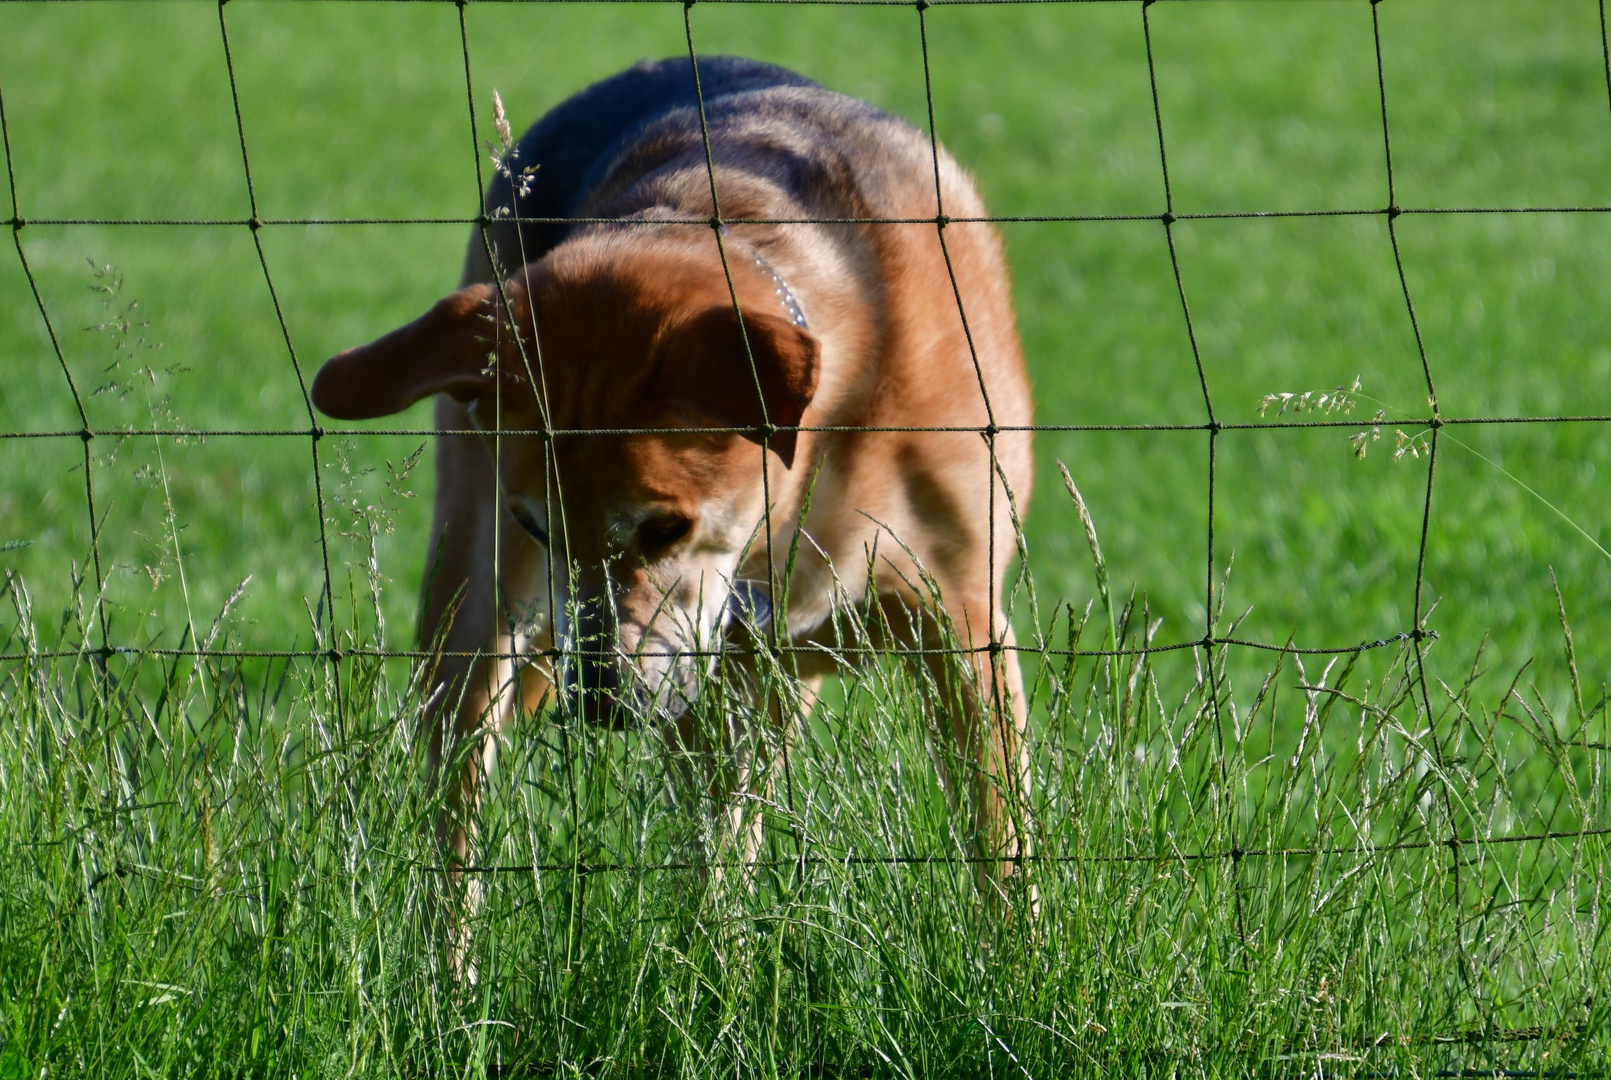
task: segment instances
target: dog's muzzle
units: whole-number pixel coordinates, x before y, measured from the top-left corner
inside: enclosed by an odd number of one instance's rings
[[[656,715],[673,720],[686,712],[698,692],[700,679],[715,666],[717,643],[702,652],[689,651],[661,634],[648,634],[635,651],[624,648],[618,627],[604,627],[602,617],[582,618],[563,650],[561,685],[587,721],[617,728]],[[763,583],[740,580],[731,589],[717,629],[724,634],[739,625],[758,637],[771,625],[774,607]]]

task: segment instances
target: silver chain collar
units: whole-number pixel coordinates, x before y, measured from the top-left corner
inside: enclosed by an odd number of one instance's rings
[[[741,246],[747,251],[757,267],[769,276],[774,283],[776,295],[793,323],[802,329],[809,329],[803,310],[796,297],[781,274],[769,263],[765,260],[754,246],[731,234],[727,226],[723,225],[721,230],[724,238]]]

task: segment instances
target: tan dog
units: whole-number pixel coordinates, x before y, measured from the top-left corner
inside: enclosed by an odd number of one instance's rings
[[[574,97],[530,129],[488,192],[489,239],[474,235],[462,287],[411,324],[327,361],[312,388],[319,409],[344,420],[389,415],[434,394],[439,429],[553,433],[439,436],[436,499],[420,644],[446,652],[435,669],[428,734],[433,769],[445,746],[505,725],[520,697],[535,708],[555,690],[578,693],[590,716],[623,712],[677,719],[735,629],[784,645],[808,697],[834,666],[824,651],[835,606],[861,605],[889,630],[866,645],[924,651],[964,762],[982,851],[1009,858],[1024,851],[1016,810],[1027,781],[1022,684],[1000,595],[1015,536],[1006,486],[1023,512],[1030,489],[1030,403],[999,239],[989,224],[952,221],[937,229],[936,185],[950,219],[986,215],[974,185],[949,156],[904,122],[768,65],[716,57],[702,62],[703,123],[688,60],[642,65]],[[479,764],[462,776],[463,809],[475,806]],[[786,625],[768,626],[770,600],[787,590]],[[797,527],[804,530],[791,580],[781,580]],[[461,822],[447,839],[462,860],[469,838]],[[557,669],[544,659],[556,646],[570,656]],[[567,223],[572,217],[630,219],[627,223]]]

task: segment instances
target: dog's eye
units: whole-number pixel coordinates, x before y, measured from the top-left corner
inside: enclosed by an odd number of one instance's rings
[[[544,546],[549,546],[549,533],[540,525],[521,507],[511,504],[509,508],[511,514],[516,521],[531,537]]]
[[[668,515],[649,519],[639,526],[638,536],[640,547],[645,552],[656,551],[670,546],[687,535],[694,524],[691,519],[676,515]]]

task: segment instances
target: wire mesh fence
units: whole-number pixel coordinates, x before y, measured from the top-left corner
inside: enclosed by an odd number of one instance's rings
[[[1611,205],[1507,206],[1405,206],[1395,178],[1393,103],[1383,61],[1382,1],[1358,3],[1356,17],[1369,22],[1375,70],[1374,94],[1379,114],[1378,150],[1386,185],[1377,204],[1340,208],[1203,211],[1178,211],[1171,181],[1170,149],[1154,44],[1154,23],[1160,0],[1118,1],[1133,13],[1145,53],[1150,112],[1164,199],[1155,213],[1090,213],[947,216],[940,179],[943,131],[936,131],[934,79],[929,30],[937,8],[986,5],[992,0],[785,0],[778,3],[910,9],[911,35],[916,39],[922,62],[922,96],[927,118],[925,135],[933,161],[935,213],[930,217],[835,217],[765,218],[723,215],[711,134],[705,118],[705,96],[700,84],[699,12],[708,4],[725,0],[680,3],[687,59],[692,66],[714,214],[707,220],[678,221],[675,225],[710,233],[731,291],[734,248],[730,227],[748,225],[867,228],[912,227],[933,228],[951,285],[950,301],[966,333],[970,318],[946,242],[958,225],[1078,227],[1101,223],[1150,223],[1160,228],[1168,255],[1174,293],[1172,318],[1178,319],[1189,347],[1200,397],[1199,417],[1193,420],[1125,423],[997,423],[982,372],[977,387],[987,421],[980,426],[875,427],[773,423],[763,410],[760,427],[722,426],[679,429],[685,432],[745,435],[756,439],[764,449],[776,439],[796,434],[919,432],[978,436],[987,448],[990,474],[980,478],[990,491],[990,565],[1001,564],[1019,552],[1022,536],[996,536],[998,479],[1003,477],[996,441],[1012,434],[1126,432],[1140,435],[1178,433],[1199,440],[1205,466],[1201,478],[1205,511],[1198,558],[1203,624],[1172,641],[1155,642],[1150,634],[1124,642],[1117,634],[1097,648],[1084,648],[1076,639],[1057,645],[1043,637],[1022,643],[1006,639],[992,621],[984,643],[958,643],[936,648],[894,648],[879,651],[920,655],[937,652],[985,656],[992,680],[999,671],[998,656],[1012,652],[1030,653],[1044,662],[1053,659],[1139,658],[1173,652],[1194,654],[1210,679],[1223,675],[1225,654],[1241,650],[1289,656],[1347,656],[1383,649],[1404,649],[1406,684],[1416,701],[1416,712],[1430,722],[1449,715],[1426,668],[1426,648],[1437,635],[1428,628],[1427,552],[1435,530],[1433,509],[1441,448],[1448,428],[1517,425],[1611,425],[1611,414],[1507,415],[1445,415],[1417,313],[1416,297],[1400,246],[1400,229],[1407,218],[1467,215],[1568,215],[1574,218],[1611,214]],[[327,626],[333,620],[338,591],[332,551],[332,506],[325,479],[332,440],[404,436],[428,440],[488,434],[483,429],[347,426],[326,422],[314,409],[308,360],[297,348],[264,237],[274,231],[310,227],[454,225],[472,228],[492,265],[500,265],[499,252],[494,250],[493,231],[500,227],[613,225],[628,229],[643,223],[638,217],[561,217],[484,213],[472,216],[335,216],[275,217],[262,208],[254,175],[253,141],[236,75],[237,53],[231,38],[231,17],[238,4],[218,3],[218,43],[228,75],[240,166],[250,208],[246,217],[23,217],[16,161],[30,149],[14,142],[6,112],[5,87],[0,85],[0,128],[4,135],[11,201],[10,226],[17,263],[24,275],[77,414],[78,426],[55,430],[16,430],[0,432],[0,440],[48,440],[80,444],[83,513],[91,540],[85,590],[94,600],[83,638],[52,649],[20,648],[0,654],[0,661],[14,664],[61,660],[92,661],[103,668],[116,657],[209,660],[303,660],[326,665],[336,703],[343,701],[353,661],[399,660],[420,663],[454,657],[561,663],[578,648],[559,641],[537,651],[460,650],[438,647],[398,648],[360,641],[340,641],[333,629],[307,648],[228,648],[201,641],[195,634],[175,646],[119,641],[106,609],[107,569],[103,565],[101,539],[105,524],[105,501],[98,499],[96,448],[134,436],[162,439],[250,439],[272,447],[272,453],[294,452],[307,458],[316,506],[322,587],[316,606]],[[1227,566],[1223,537],[1216,537],[1215,525],[1225,488],[1219,465],[1224,440],[1241,432],[1271,432],[1282,436],[1305,431],[1335,431],[1366,438],[1366,431],[1386,421],[1293,416],[1241,420],[1217,402],[1211,390],[1177,238],[1182,223],[1301,218],[1368,218],[1383,222],[1392,251],[1397,290],[1412,336],[1426,402],[1426,412],[1391,422],[1416,431],[1411,450],[1426,461],[1412,585],[1402,604],[1411,617],[1394,631],[1360,641],[1297,645],[1295,641],[1260,640],[1225,629],[1221,619],[1224,610],[1223,579]],[[96,426],[86,403],[90,394],[73,373],[63,344],[61,315],[54,313],[38,280],[23,238],[33,229],[86,227],[189,227],[246,232],[260,273],[259,286],[267,295],[283,345],[286,377],[297,380],[306,426],[252,426],[193,427],[182,424],[131,429]],[[1090,863],[1110,860],[1140,863],[1217,862],[1237,872],[1245,861],[1410,852],[1446,853],[1454,897],[1462,895],[1461,874],[1471,872],[1470,849],[1507,845],[1537,845],[1611,835],[1611,826],[1588,820],[1571,829],[1549,828],[1508,833],[1485,830],[1461,831],[1456,824],[1470,819],[1452,803],[1446,787],[1442,816],[1450,832],[1373,844],[1270,846],[1232,844],[1187,851],[1172,844],[1163,850],[1107,855],[1050,850],[1016,853],[1020,863]],[[765,869],[825,865],[929,866],[996,863],[1000,856],[937,851],[899,854],[871,854],[849,850],[821,854],[802,845],[792,858],[752,860],[749,865]],[[463,83],[466,151],[475,163],[476,192],[486,191],[490,182],[481,135],[487,125],[483,113],[490,88],[477,81],[464,0],[456,3]],[[579,876],[694,871],[710,866],[699,860],[674,860],[645,866],[619,862],[574,860],[564,864],[470,864],[461,869],[490,876],[502,874],[571,873]],[[539,439],[545,447],[567,440],[611,439],[662,432],[666,429],[627,427],[507,427],[500,416],[491,427],[494,460],[500,459],[505,441]],[[1454,768],[1458,733],[1452,729],[1428,733],[1433,768],[1441,772]],[[779,636],[775,623],[746,648],[752,653],[773,658],[808,649]],[[1607,138],[1611,138],[1611,48],[1607,42],[1605,0],[1597,5],[1604,84]],[[783,553],[771,551],[775,528],[768,497],[764,527],[768,582],[780,582]],[[513,336],[528,373],[537,358],[525,354],[531,339]],[[837,654],[850,660],[873,650],[847,644]],[[731,644],[714,646],[712,655],[731,656],[738,647]],[[1048,3],[1078,5],[1102,0],[1044,0]],[[995,718],[1001,722],[1001,693],[993,694]],[[1605,746],[1583,744],[1591,756],[1604,754]],[[511,307],[508,295],[501,295],[503,309]],[[761,383],[750,354],[751,374]],[[1218,705],[1217,690],[1208,696]],[[990,607],[999,601],[992,591]]]
[[[1231,219],[1358,216],[1369,215],[1385,218],[1393,246],[1406,312],[1417,334],[1416,347],[1421,360],[1430,409],[1427,415],[1400,421],[1403,425],[1420,427],[1428,431],[1426,494],[1416,580],[1412,595],[1415,626],[1388,637],[1347,645],[1297,647],[1291,643],[1263,642],[1216,635],[1213,625],[1206,626],[1202,637],[1163,644],[1150,644],[1136,649],[1057,649],[1044,645],[1018,645],[995,640],[971,648],[973,652],[992,653],[1004,649],[1032,650],[1041,655],[1079,655],[1091,657],[1193,649],[1210,654],[1216,648],[1244,648],[1317,655],[1335,655],[1409,642],[1420,643],[1428,632],[1420,629],[1424,564],[1436,471],[1438,432],[1447,425],[1607,423],[1610,415],[1444,417],[1438,408],[1436,388],[1416,322],[1414,301],[1398,247],[1396,223],[1402,214],[1597,214],[1611,212],[1608,206],[1399,207],[1394,187],[1391,130],[1388,94],[1382,71],[1380,22],[1376,3],[1369,5],[1375,42],[1382,141],[1387,183],[1386,206],[1373,208],[1175,213],[1169,182],[1168,150],[1164,134],[1162,110],[1157,91],[1157,72],[1151,48],[1150,2],[1141,4],[1141,28],[1147,44],[1148,71],[1152,89],[1151,107],[1157,127],[1158,152],[1164,185],[1164,207],[1159,214],[1088,214],[949,217],[941,210],[932,218],[722,218],[719,207],[712,220],[686,222],[690,227],[714,229],[725,268],[727,258],[721,226],[733,223],[789,225],[934,225],[944,246],[944,229],[950,224],[983,223],[987,224],[1125,221],[1159,221],[1170,238],[1174,224],[1180,221]],[[247,219],[207,218],[24,218],[18,209],[16,180],[8,128],[6,147],[13,207],[9,222],[19,263],[27,277],[39,312],[49,332],[65,380],[83,425],[75,431],[0,431],[0,439],[78,439],[83,445],[84,503],[92,538],[91,548],[97,603],[104,606],[103,572],[98,544],[92,542],[101,526],[96,509],[92,448],[96,439],[126,439],[132,432],[125,429],[95,430],[84,405],[85,397],[71,372],[46,301],[38,287],[21,240],[26,226],[84,226],[88,225],[237,227],[249,230],[263,275],[263,284],[275,306],[292,370],[301,389],[310,425],[305,429],[153,427],[138,429],[140,436],[179,438],[231,437],[308,439],[316,497],[320,508],[320,544],[325,576],[324,602],[334,603],[330,575],[329,538],[324,526],[327,518],[320,478],[320,442],[332,436],[420,435],[434,437],[484,434],[479,429],[347,428],[321,423],[307,394],[308,379],[291,337],[258,230],[278,226],[448,224],[475,226],[485,240],[494,219],[484,214],[476,217],[347,217],[263,218],[258,213],[246,127],[240,113],[240,96],[235,83],[225,4],[219,4],[220,39],[229,73],[243,171],[252,213]],[[851,428],[831,426],[769,426],[760,434],[768,438],[780,432],[904,431],[967,432],[978,434],[992,445],[992,463],[995,468],[994,440],[998,434],[1017,431],[1046,432],[1113,431],[1199,431],[1207,438],[1208,468],[1205,480],[1209,510],[1205,520],[1204,557],[1206,584],[1205,610],[1213,611],[1216,564],[1214,541],[1215,447],[1222,432],[1239,430],[1341,428],[1356,431],[1362,424],[1349,420],[1277,420],[1254,422],[1223,421],[1217,415],[1197,347],[1186,286],[1180,275],[1180,262],[1171,239],[1170,252],[1182,318],[1192,346],[1202,392],[1204,421],[1190,424],[1074,424],[996,425],[992,422],[980,428],[937,427],[927,428]],[[113,644],[108,635],[103,606],[97,621],[101,637],[98,646],[87,640],[74,647],[43,653],[8,653],[0,659],[13,660],[28,658],[97,655],[103,658],[121,653],[167,657],[313,659],[329,660],[333,674],[339,679],[339,661],[350,658],[388,658],[422,660],[432,657],[499,654],[480,651],[473,653],[423,649],[342,648],[265,650],[205,649],[196,644],[188,648]],[[477,144],[476,94],[468,37],[464,29],[463,7],[460,3],[460,22],[471,146],[477,167],[478,188],[486,185],[481,170],[483,158]],[[498,427],[497,438],[532,436],[544,438],[619,436],[660,432],[664,429],[605,428],[552,430]],[[914,7],[925,70],[924,96],[929,110],[929,138],[937,156],[938,145],[933,123],[933,89],[929,71],[925,11],[932,5],[922,2],[910,5],[889,0],[885,6]],[[498,220],[517,225],[637,224],[639,219],[629,217],[523,217],[506,215]],[[698,54],[695,43],[692,3],[683,6],[689,58],[697,75]],[[685,429],[697,433],[746,433],[745,429],[715,427]],[[960,316],[967,322],[959,292],[955,297]],[[785,642],[772,642],[772,648],[787,650],[792,646]],[[715,170],[711,165],[713,199],[715,194]],[[1448,842],[1457,845],[1463,840],[1452,836]],[[513,658],[527,657],[523,654],[501,654]],[[1074,4],[1085,0],[1065,0]]]

